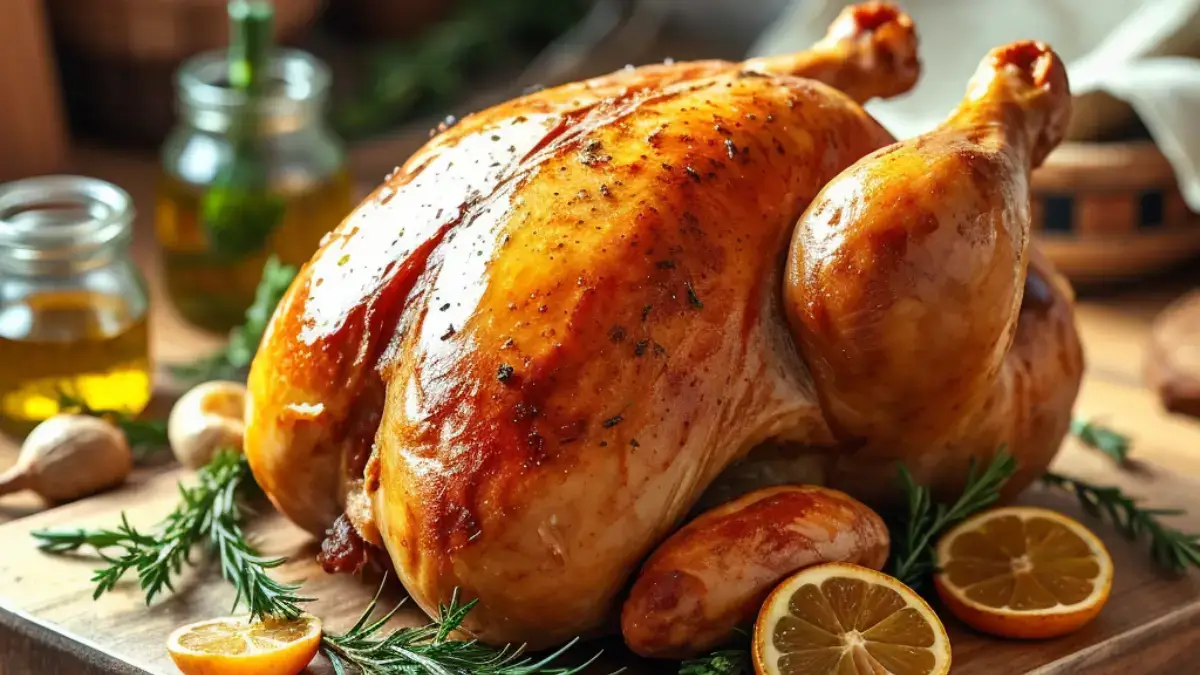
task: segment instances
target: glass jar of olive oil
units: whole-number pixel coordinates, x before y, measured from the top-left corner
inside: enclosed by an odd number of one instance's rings
[[[148,402],[151,392],[146,290],[142,279],[129,257],[134,211],[129,194],[105,181],[75,176],[47,176],[0,184],[0,430],[19,435],[56,413],[65,402],[135,416]]]
[[[224,51],[203,54],[183,64],[177,76],[179,123],[166,140],[162,153],[163,170],[157,194],[156,231],[161,248],[167,290],[175,306],[190,323],[210,330],[225,331],[239,323],[251,303],[266,258],[273,254],[286,264],[301,265],[315,252],[323,235],[336,226],[352,209],[352,184],[346,168],[344,146],[323,121],[330,78],[326,65],[304,51],[276,50],[269,56],[266,85],[255,100],[229,85],[229,58]]]

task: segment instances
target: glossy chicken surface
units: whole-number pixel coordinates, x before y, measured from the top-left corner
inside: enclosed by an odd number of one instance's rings
[[[890,460],[903,460],[918,480],[957,495],[970,462],[1006,445],[1020,459],[1020,473],[1013,484],[1018,490],[1043,471],[1065,435],[1082,368],[1082,355],[1074,329],[1068,288],[1030,247],[1028,174],[1063,138],[1071,106],[1065,68],[1046,45],[1025,41],[994,50],[982,63],[958,109],[935,132],[885,148],[859,162],[828,184],[800,221],[793,237],[784,289],[784,305],[805,361],[815,379],[824,417],[842,440],[856,446],[829,467],[829,481],[859,496],[877,495],[895,481]]]
[[[1019,315],[1028,254],[1027,175],[1033,150],[1007,149],[1006,139],[1052,127],[1024,97],[978,113],[982,129],[970,142],[1005,160],[978,175],[966,159],[932,176],[954,194],[978,187],[978,197],[928,205],[934,241],[981,236],[951,290],[978,292],[998,307],[944,306],[963,313],[958,331],[935,339],[953,382],[905,383],[903,367],[880,357],[873,366],[905,390],[929,396],[933,406],[908,433],[882,426],[912,413],[886,394],[874,394],[846,355],[877,348],[926,358],[929,350],[879,337],[895,318],[877,303],[936,302],[942,260],[907,258],[899,239],[930,248],[901,225],[892,239],[851,236],[883,220],[853,215],[871,197],[845,187],[844,198],[843,236],[817,237],[810,202],[846,168],[894,140],[855,101],[906,91],[916,77],[915,38],[907,18],[884,4],[849,9],[820,46],[801,54],[739,64],[712,62],[650,66],[533,94],[467,118],[431,140],[334,231],[299,276],[278,309],[251,371],[246,451],[259,484],[290,519],[319,534],[344,512],[359,537],[386,550],[407,590],[426,611],[459,592],[481,601],[466,623],[482,640],[543,647],[612,628],[631,575],[703,498],[721,489],[733,496],[798,477],[855,485],[854,498],[885,501],[893,488],[868,479],[895,470],[894,460],[920,459],[924,476],[946,485],[962,479],[959,458],[988,454],[1045,415],[1033,463],[1049,461],[1046,443],[1068,417],[1079,373],[1045,366],[1048,355],[1079,357],[1068,300],[1048,266],[1036,278],[1044,305]],[[1030,424],[998,423],[995,438],[950,418],[955,395],[969,414],[1014,413]],[[911,269],[873,269],[835,264],[887,249]],[[713,546],[739,546],[762,527],[725,528],[705,539]],[[661,650],[679,654],[703,641],[677,635]],[[895,164],[896,196],[908,172],[928,169],[916,161]],[[954,220],[973,207],[980,229],[963,233]],[[834,527],[817,507],[797,527]],[[1030,64],[1001,61],[984,68],[1021,71]],[[924,264],[934,286],[910,283]],[[854,324],[856,307],[883,323]],[[868,480],[839,471],[858,462]],[[882,447],[899,437],[904,448],[888,454]],[[717,605],[742,602],[726,593]],[[1013,378],[1011,392],[993,383]]]
[[[788,486],[763,488],[703,513],[660,544],[639,572],[622,609],[622,633],[629,648],[646,657],[680,658],[723,645],[738,626],[750,625],[771,590],[798,569],[830,561],[848,562],[880,570],[889,554],[889,533],[881,517],[862,503],[841,492],[817,486]]]

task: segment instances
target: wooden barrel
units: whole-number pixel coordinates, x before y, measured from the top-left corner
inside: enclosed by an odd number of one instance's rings
[[[1190,212],[1180,191],[1170,164],[1153,143],[1148,140],[1105,143],[1066,143],[1051,154],[1044,166],[1034,172],[1032,182],[1032,227],[1039,246],[1065,275],[1075,282],[1093,282],[1135,278],[1168,269],[1200,254],[1200,218]]]

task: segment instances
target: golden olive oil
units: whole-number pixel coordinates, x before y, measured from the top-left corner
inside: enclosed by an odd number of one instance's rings
[[[272,232],[264,250],[235,260],[222,259],[211,253],[200,214],[204,188],[185,183],[170,174],[161,178],[158,190],[155,222],[168,292],[176,308],[190,323],[209,330],[222,332],[242,323],[244,312],[252,303],[266,258],[273,253],[284,263],[298,266],[306,262],[316,250],[322,237],[340,223],[352,207],[352,184],[348,171],[343,170],[302,190],[283,193],[286,205],[282,220]]]
[[[126,298],[81,290],[41,292],[16,302],[0,305],[0,429],[12,434],[23,435],[39,422],[59,412],[60,397],[64,394],[84,402],[89,408],[135,415],[145,407],[151,395],[148,328],[145,313],[133,317]]]

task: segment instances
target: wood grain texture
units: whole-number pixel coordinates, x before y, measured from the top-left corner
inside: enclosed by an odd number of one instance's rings
[[[47,527],[112,525],[123,508],[136,526],[149,526],[171,508],[176,498],[174,483],[186,473],[176,470],[141,478],[120,491],[40,513],[0,527],[0,550],[7,552],[0,562],[0,645],[17,645],[3,654],[13,672],[119,672],[175,673],[162,645],[171,630],[184,623],[230,613],[233,592],[210,564],[184,574],[177,585],[178,593],[145,606],[135,580],[122,583],[115,592],[92,602],[90,572],[99,562],[91,555],[50,556],[36,551],[28,532]],[[1144,543],[1130,542],[1083,514],[1069,496],[1036,488],[1023,495],[1020,502],[1051,507],[1091,525],[1110,548],[1117,572],[1110,602],[1097,620],[1077,634],[1046,642],[999,641],[971,632],[942,611],[954,645],[955,674],[980,675],[991,673],[1071,673],[1100,664],[1107,670],[1111,664],[1152,654],[1154,662],[1183,673],[1200,671],[1200,654],[1193,648],[1200,639],[1200,576],[1171,577],[1152,566]],[[256,519],[252,531],[264,553],[289,556],[290,562],[274,573],[280,579],[305,581],[304,591],[321,599],[310,607],[334,631],[351,625],[379,580],[326,575],[314,564],[315,542],[271,511]],[[1055,466],[1057,470],[1100,482],[1117,483],[1157,505],[1189,508],[1193,515],[1179,518],[1179,526],[1200,531],[1200,483],[1153,465],[1138,464],[1133,471],[1118,471],[1106,458],[1071,443]],[[609,659],[596,673],[611,672],[612,665],[626,665],[634,673],[661,672],[661,666],[631,657],[613,639],[580,646],[575,652],[580,659],[606,647]],[[401,616],[407,623],[421,620],[420,614],[413,610]],[[325,672],[320,664],[314,664],[310,673]],[[391,599],[401,598],[399,589],[392,589]]]

